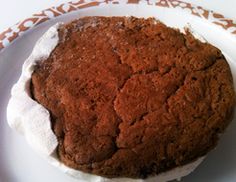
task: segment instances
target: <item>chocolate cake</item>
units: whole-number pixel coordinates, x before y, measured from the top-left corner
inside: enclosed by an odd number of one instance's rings
[[[72,168],[85,172],[107,177],[118,177],[145,178],[189,163],[206,154],[216,146],[219,136],[231,120],[235,99],[232,76],[228,63],[219,49],[207,43],[203,43],[196,39],[189,33],[184,34],[175,29],[170,28],[152,18],[146,19],[130,17],[85,17],[59,27],[59,42],[57,46],[48,58],[37,65],[33,74],[31,86],[32,97],[50,111],[52,128],[59,142],[57,152],[60,159],[64,164]]]

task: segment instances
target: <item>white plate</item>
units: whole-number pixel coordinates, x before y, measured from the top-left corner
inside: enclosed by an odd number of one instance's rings
[[[59,21],[67,22],[78,17],[90,15],[101,15],[110,16],[115,15],[119,16],[132,15],[140,17],[147,17],[154,16],[170,26],[181,28],[188,23],[200,34],[208,41],[223,51],[227,58],[233,73],[234,83],[236,86],[236,35],[228,32],[232,29],[228,28],[227,31],[213,24],[211,18],[205,19],[192,15],[184,8],[179,4],[175,7],[168,8],[159,6],[149,5],[143,3],[139,4],[127,4],[123,2],[119,4],[105,4],[77,10],[70,13],[66,13],[53,19],[47,21],[33,28],[25,33],[14,41],[0,52],[0,182],[45,182],[49,181],[66,182],[77,182],[79,181],[63,173],[49,164],[30,148],[22,136],[9,128],[6,119],[6,108],[10,94],[11,87],[17,80],[20,74],[22,65],[24,61],[31,52],[36,40],[45,32],[47,28]],[[236,138],[236,118],[228,128],[226,133],[222,137],[217,148],[209,154],[207,158],[194,173],[184,178],[183,182],[235,182],[236,180],[236,147],[234,139]]]

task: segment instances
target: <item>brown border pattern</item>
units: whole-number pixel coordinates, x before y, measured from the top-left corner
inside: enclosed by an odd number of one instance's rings
[[[77,0],[62,4],[56,7],[52,7],[48,9],[44,10],[39,13],[31,15],[32,17],[26,19],[9,28],[0,34],[0,51],[7,46],[14,40],[22,34],[33,27],[48,20],[67,13],[78,10],[86,8],[95,7],[101,5],[116,4],[144,4],[152,6],[164,7],[165,8],[180,9],[185,11],[195,16],[205,19],[214,24],[226,30],[235,36],[236,36],[236,21],[231,19],[226,18],[224,15],[205,9],[200,6],[196,6],[186,2],[178,0]]]

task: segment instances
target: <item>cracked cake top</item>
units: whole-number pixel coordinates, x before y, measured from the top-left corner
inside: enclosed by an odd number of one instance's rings
[[[231,118],[235,98],[232,78],[229,66],[220,50],[207,43],[203,43],[195,39],[189,32],[185,35],[174,29],[168,27],[152,18],[146,19],[119,17],[86,17],[59,27],[59,44],[47,59],[38,64],[32,76],[31,90],[34,99],[50,111],[53,130],[59,141],[59,145],[57,150],[60,160],[70,167],[86,172],[108,177],[120,177],[143,178],[186,164],[204,155],[210,150],[215,147],[218,139],[218,134],[224,131]]]

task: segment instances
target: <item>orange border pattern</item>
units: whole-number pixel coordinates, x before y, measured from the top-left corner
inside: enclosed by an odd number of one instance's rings
[[[235,35],[236,37],[236,23],[234,20],[226,18],[221,14],[213,12],[214,11],[207,10],[200,6],[196,6],[186,2],[178,0],[76,0],[71,2],[65,3],[57,7],[53,7],[42,11],[42,12],[35,14],[31,17],[24,20],[9,28],[0,34],[0,51],[7,46],[14,40],[22,34],[33,27],[48,20],[67,13],[69,12],[86,8],[94,7],[98,6],[102,4],[105,5],[112,4],[116,5],[123,4],[144,4],[152,6],[156,6],[160,7],[176,9],[178,8],[183,10],[193,15],[207,20]]]

